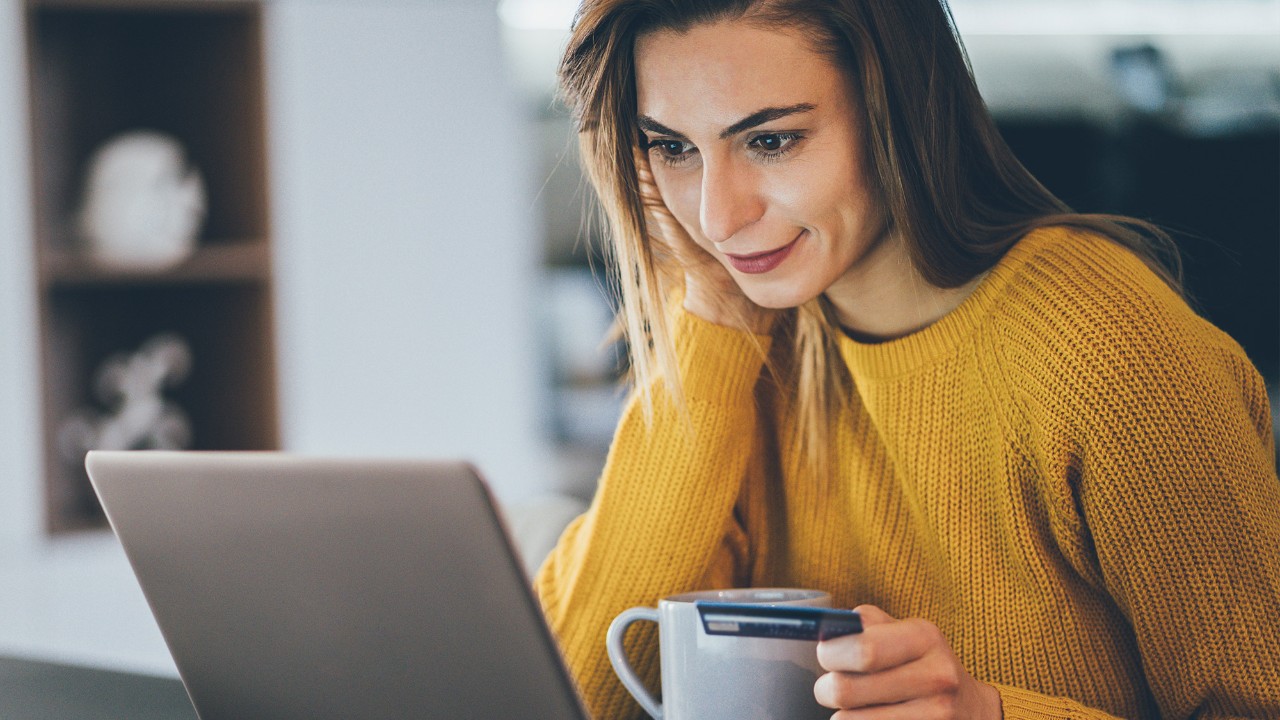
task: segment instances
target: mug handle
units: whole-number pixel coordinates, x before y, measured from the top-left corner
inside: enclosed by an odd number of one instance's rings
[[[631,624],[638,621],[659,622],[659,614],[657,610],[649,607],[634,607],[620,613],[612,622],[607,631],[606,646],[609,659],[616,673],[624,686],[647,713],[655,720],[662,720],[663,716],[662,705],[652,695],[629,663],[623,643],[624,634]]]

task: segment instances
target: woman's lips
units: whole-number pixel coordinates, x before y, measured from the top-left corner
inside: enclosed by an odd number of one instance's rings
[[[778,249],[750,255],[741,255],[725,254],[731,265],[740,272],[747,274],[760,274],[768,272],[779,266],[788,256],[804,232],[803,232],[788,244]]]

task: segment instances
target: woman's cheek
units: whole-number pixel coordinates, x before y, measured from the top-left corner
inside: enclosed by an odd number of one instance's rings
[[[700,184],[689,178],[680,177],[666,182],[667,187],[663,191],[663,197],[673,215],[688,235],[704,249],[710,250],[710,244],[702,233],[699,219],[700,215],[701,189]]]

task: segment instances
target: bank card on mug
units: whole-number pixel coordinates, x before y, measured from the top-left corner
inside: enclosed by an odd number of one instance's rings
[[[862,625],[859,613],[853,610],[800,606],[775,606],[747,603],[729,603],[698,601],[694,603],[698,610],[705,633],[715,635],[819,641],[862,632]]]

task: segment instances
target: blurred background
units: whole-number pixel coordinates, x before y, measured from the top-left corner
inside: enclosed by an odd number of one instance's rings
[[[86,447],[273,449],[328,455],[463,456],[475,461],[510,506],[562,512],[590,498],[619,409],[620,348],[603,343],[610,316],[571,124],[554,94],[554,72],[575,4],[564,0],[0,0],[0,652],[166,674],[173,665],[79,467]],[[1077,210],[1134,214],[1172,229],[1184,252],[1188,289],[1205,315],[1241,342],[1277,396],[1280,357],[1280,4],[1272,0],[953,0],[953,11],[982,91],[1010,143],[1032,172]]]

